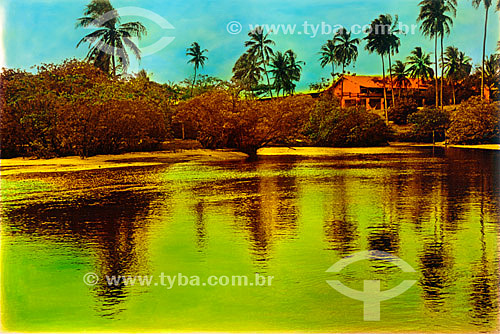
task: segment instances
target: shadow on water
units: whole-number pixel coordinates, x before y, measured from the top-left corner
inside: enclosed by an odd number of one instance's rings
[[[128,286],[110,284],[103,278],[114,276],[145,275],[149,273],[148,262],[149,257],[147,243],[148,231],[158,214],[158,210],[165,207],[165,202],[168,196],[163,189],[144,189],[144,182],[134,182],[136,174],[140,170],[136,169],[129,173],[122,170],[105,170],[97,175],[101,180],[97,184],[91,180],[97,176],[95,171],[55,174],[50,174],[51,183],[61,186],[63,190],[52,195],[39,198],[35,201],[18,200],[3,205],[3,214],[9,218],[7,232],[15,238],[19,235],[28,236],[30,241],[41,239],[55,242],[91,255],[95,272],[100,279],[97,285],[89,287],[97,300],[96,309],[101,316],[113,318],[124,309],[119,305],[129,296]],[[88,188],[89,183],[93,184],[95,188]]]
[[[498,313],[498,282],[496,249],[498,224],[498,153],[434,148],[415,151],[386,154],[349,154],[331,157],[268,157],[253,161],[184,164],[183,169],[151,168],[136,168],[31,176],[53,184],[56,188],[2,203],[3,232],[13,239],[21,235],[30,241],[38,239],[53,241],[89,254],[93,261],[93,268],[100,277],[146,275],[158,268],[151,268],[150,261],[163,255],[152,254],[149,243],[156,226],[171,220],[176,209],[187,223],[172,229],[171,234],[195,236],[191,241],[197,261],[211,254],[214,218],[228,216],[229,223],[219,233],[234,241],[243,235],[245,252],[249,254],[255,272],[271,271],[275,259],[279,263],[281,254],[275,251],[283,240],[293,249],[294,242],[303,237],[321,253],[316,260],[320,262],[329,257],[341,258],[363,249],[378,250],[408,258],[418,273],[419,304],[430,314],[444,314],[458,297],[464,299],[469,316],[466,321],[481,328],[493,325]],[[109,286],[105,280],[90,288],[97,301],[99,316],[115,319],[125,308],[124,301],[133,297],[129,286]],[[317,268],[297,260],[292,267],[304,272],[302,278],[307,281]],[[394,272],[380,261],[372,261],[371,266],[378,274]],[[463,246],[459,242],[465,233],[469,245]],[[471,256],[463,247],[476,246]],[[171,240],[160,234],[159,239],[166,243]],[[193,179],[185,176],[196,173]],[[283,296],[289,291],[278,291]],[[306,211],[313,217],[303,216]],[[223,263],[224,259],[211,259]],[[465,272],[471,276],[459,276]]]

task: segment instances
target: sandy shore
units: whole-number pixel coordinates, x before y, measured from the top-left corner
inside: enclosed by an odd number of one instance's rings
[[[248,156],[242,153],[228,150],[216,150],[195,149],[177,152],[169,151],[141,152],[137,152],[114,155],[99,155],[83,159],[75,156],[46,159],[15,158],[9,159],[2,159],[0,163],[0,175],[3,176],[27,173],[64,172],[90,170],[109,168],[118,168],[140,166],[152,166],[184,161],[202,161],[239,160],[244,159]]]
[[[152,166],[185,161],[221,161],[246,159],[247,155],[236,151],[224,150],[187,149],[188,150],[172,151],[137,152],[115,155],[99,155],[83,159],[75,156],[49,159],[17,158],[0,160],[0,176],[5,176],[26,173],[62,172],[90,170],[109,168],[117,168],[141,166]],[[263,148],[258,151],[259,156],[298,155],[303,156],[330,156],[348,154],[387,154],[404,149],[410,151],[419,147],[429,147],[429,144],[392,143],[390,146],[380,147],[348,148],[314,147],[298,147],[294,148],[282,147],[271,147]],[[487,144],[485,145],[448,145],[449,148],[500,150],[500,144]],[[444,143],[437,143],[436,146],[444,147]]]
[[[439,142],[441,143],[436,143],[436,146],[443,147],[458,148],[462,148],[480,150],[489,150],[500,151],[500,144],[492,144],[470,145],[445,145],[444,142]],[[428,147],[433,145],[431,144],[413,144],[410,146],[419,147]],[[399,143],[395,144],[391,144],[391,145],[398,146],[407,146],[408,144],[404,145],[404,143]]]

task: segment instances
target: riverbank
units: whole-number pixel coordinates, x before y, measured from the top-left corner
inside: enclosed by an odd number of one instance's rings
[[[148,152],[135,152],[113,155],[99,155],[87,158],[83,158],[75,156],[54,158],[50,159],[18,158],[4,159],[0,160],[0,176],[13,175],[27,173],[66,172],[113,168],[152,166],[185,161],[218,161],[241,160],[247,158],[247,154],[231,150],[211,150],[198,148],[192,144],[174,147],[170,144],[162,148],[167,150]],[[390,146],[376,147],[344,148],[322,147],[271,147],[261,148],[258,152],[258,156],[274,156],[287,155],[310,156],[330,156],[348,154],[385,154],[394,153],[396,149],[400,150],[404,148],[408,150],[424,147],[432,147],[432,144],[412,143],[390,143]],[[482,150],[495,150],[500,151],[500,145],[496,144],[470,145],[444,145],[444,143],[436,143],[435,147],[441,147]]]
[[[83,158],[75,156],[54,158],[50,159],[17,158],[7,159],[2,159],[0,165],[0,176],[28,173],[61,172],[69,172],[102,169],[162,165],[182,161],[204,161],[239,160],[244,159],[248,156],[243,153],[227,150],[187,149],[189,150],[165,151],[143,152],[136,152],[113,155],[99,155],[87,158]]]
[[[489,150],[500,151],[500,144],[491,144],[469,145],[455,145],[447,144],[447,145],[443,142],[439,142],[434,145],[434,146],[438,147],[457,148],[469,149],[480,150]],[[392,143],[389,145],[394,146],[400,146],[425,147],[432,147],[433,145],[428,143],[401,143],[397,142],[399,143]]]

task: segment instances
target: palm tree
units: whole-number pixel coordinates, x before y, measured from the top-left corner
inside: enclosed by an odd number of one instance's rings
[[[407,58],[407,63],[409,66],[408,71],[411,78],[417,79],[417,86],[420,90],[420,82],[422,82],[434,77],[434,71],[431,66],[432,62],[430,59],[430,54],[426,54],[423,52],[421,47],[416,47]]]
[[[323,68],[330,64],[332,65],[332,84],[335,77],[335,66],[337,62],[337,59],[335,55],[335,43],[333,39],[331,40],[327,40],[327,42],[321,47],[320,56],[321,54],[320,61],[321,67]]]
[[[489,10],[492,4],[492,0],[472,0],[472,4],[475,8],[479,7],[481,3],[483,3],[485,8],[485,17],[484,30],[483,45],[482,54],[481,87],[481,98],[484,98],[484,90],[485,80],[484,75],[485,71],[486,49],[487,30],[488,24],[488,16]],[[500,0],[497,4],[497,10],[499,10],[500,8]]]
[[[286,88],[288,93],[293,95],[296,85],[292,82],[296,81],[300,81],[302,69],[302,66],[306,64],[304,63],[306,62],[297,60],[297,55],[290,49],[285,52],[285,56],[287,57],[287,70],[290,81],[290,86]]]
[[[381,25],[380,18],[377,18],[372,21],[370,25],[370,29],[368,35],[364,38],[367,42],[365,49],[372,53],[374,52],[380,55],[382,60],[383,86],[384,97],[384,101],[385,117],[386,123],[388,123],[387,102],[386,80],[385,77],[385,67],[384,56],[390,52],[390,46],[385,35],[379,33]]]
[[[193,42],[190,48],[187,48],[186,52],[186,56],[190,56],[192,58],[187,62],[194,65],[194,77],[193,82],[191,86],[191,95],[192,97],[194,85],[196,81],[196,79],[197,71],[200,66],[204,67],[205,62],[208,58],[209,57],[203,55],[204,53],[209,51],[206,49],[202,50],[200,46],[197,42]]]
[[[268,86],[269,92],[272,98],[272,89],[269,78],[266,66],[269,62],[271,57],[274,53],[270,45],[275,45],[274,41],[268,38],[269,33],[265,34],[262,27],[257,27],[248,33],[250,40],[245,42],[245,47],[248,47],[248,53],[255,56],[259,59],[263,66],[264,72],[267,79]]]
[[[282,52],[278,51],[274,56],[270,64],[271,69],[270,71],[273,76],[273,86],[276,91],[277,96],[279,96],[279,92],[283,89],[283,97],[285,93],[286,88],[289,84],[290,79],[288,75],[288,64],[287,58]]]
[[[455,87],[456,81],[461,80],[465,78],[470,74],[472,67],[471,63],[472,59],[464,54],[464,53],[459,51],[456,47],[448,46],[445,52],[445,61],[444,68],[447,79],[451,82],[453,97],[453,103],[456,104]]]
[[[388,56],[389,64],[389,70],[391,86],[391,92],[392,102],[395,106],[395,101],[393,92],[394,86],[393,88],[392,70],[391,55],[396,55],[399,51],[399,46],[401,45],[400,38],[396,35],[402,33],[398,28],[399,19],[396,14],[395,17],[394,22],[391,14],[379,15],[379,21],[380,27],[384,28],[382,34],[386,41],[389,51],[387,52]]]
[[[452,18],[447,14],[449,13],[456,14],[456,0],[423,0],[419,3],[420,11],[417,21],[421,22],[420,28],[424,36],[431,38],[434,38],[435,46],[435,79],[436,101],[436,107],[439,106],[438,80],[437,76],[438,70],[438,39],[440,36],[441,42],[441,59],[444,64],[444,56],[443,43],[444,35],[450,33],[453,22]],[[441,107],[444,108],[443,103],[443,78],[441,78]]]
[[[299,81],[301,76],[302,66],[305,62],[296,60],[296,54],[291,50],[287,50],[284,54],[278,51],[273,58],[270,65],[271,69],[270,71],[273,75],[273,85],[278,97],[280,91],[283,91],[283,97],[286,93],[293,94],[296,86],[293,82],[295,81]]]
[[[129,58],[125,48],[130,49],[137,59],[141,60],[140,51],[136,44],[132,40],[133,37],[140,38],[147,34],[146,28],[139,22],[131,22],[120,24],[120,17],[108,0],[92,0],[86,7],[84,13],[84,17],[77,19],[77,27],[85,27],[94,26],[98,29],[82,38],[75,47],[79,47],[83,43],[89,43],[89,51],[86,57],[87,61],[91,62],[97,67],[108,73],[111,71],[113,75],[116,75],[117,65],[117,61],[124,74],[129,64]]]
[[[497,89],[500,84],[500,55],[496,54],[493,54],[486,58],[484,68],[484,77],[485,85],[489,88],[490,94],[490,98],[492,90],[496,85]]]
[[[399,97],[401,97],[401,90],[402,88],[406,88],[411,85],[411,81],[409,80],[408,75],[409,71],[406,64],[399,60],[398,59],[392,67],[392,72],[393,72],[395,76],[395,81],[396,85],[399,89],[398,94]]]
[[[256,55],[250,54],[246,52],[237,60],[232,70],[233,74],[233,80],[239,82],[247,90],[252,91],[256,87],[257,87],[262,77],[263,68],[261,67]]]
[[[360,38],[351,38],[351,33],[343,28],[338,30],[334,37],[333,41],[334,45],[335,55],[336,62],[342,65],[341,104],[342,105],[343,98],[344,92],[344,83],[343,79],[345,72],[345,67],[351,64],[356,62],[358,55],[358,50],[357,46],[360,42]]]

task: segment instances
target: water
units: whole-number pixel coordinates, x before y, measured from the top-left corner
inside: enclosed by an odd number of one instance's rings
[[[352,150],[337,150],[335,155],[315,157],[285,156],[265,157],[254,162],[178,162],[156,166],[59,173],[20,174],[2,178],[2,322],[7,329],[19,331],[309,331],[334,332],[474,332],[498,330],[498,182],[496,175],[498,153],[453,149],[421,149],[393,148],[378,154],[362,154]],[[159,275],[197,275],[204,279],[212,275],[256,275],[274,276],[271,286],[158,286],[109,286],[102,277],[113,275]],[[337,280],[354,289],[361,290],[366,279],[380,280],[382,290],[392,289],[404,280],[416,280],[416,284],[399,296],[381,303],[380,321],[363,321],[363,303],[341,294],[327,284],[325,280]],[[380,250],[398,256],[414,268],[415,272],[403,272],[390,263],[378,260],[367,260],[352,264],[337,274],[325,271],[343,257],[364,250]],[[94,286],[84,284],[82,278],[88,271],[96,274],[102,279]]]

